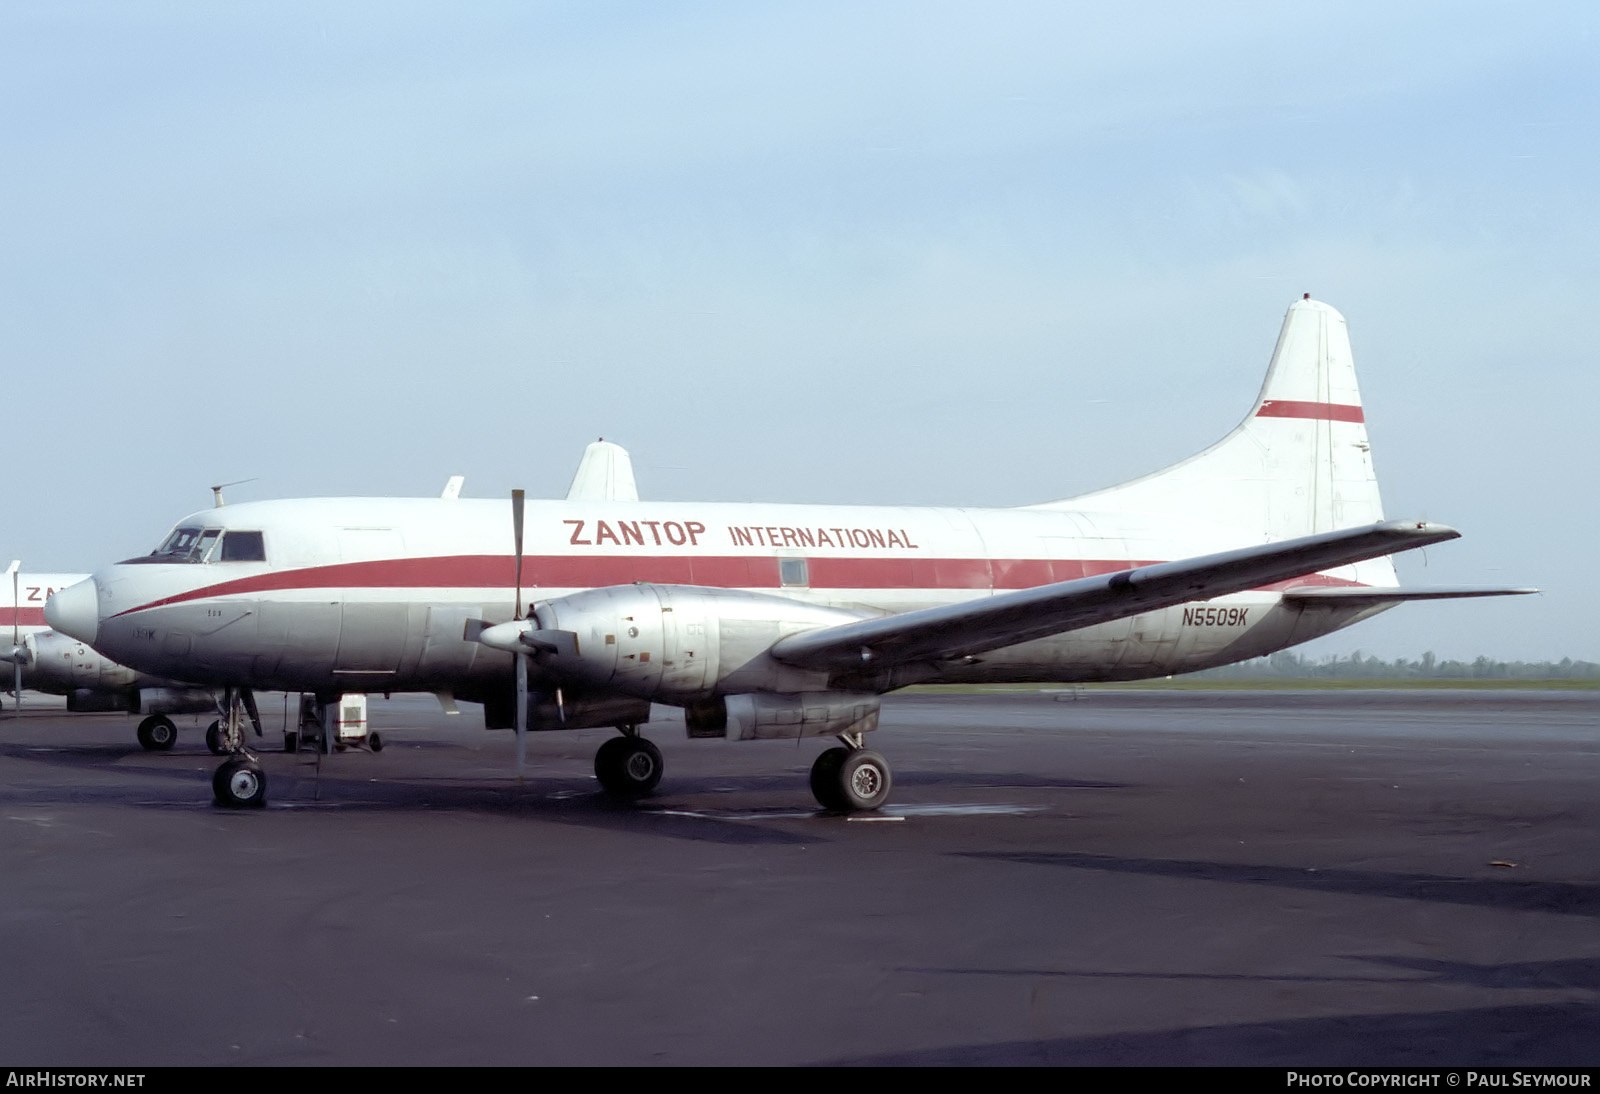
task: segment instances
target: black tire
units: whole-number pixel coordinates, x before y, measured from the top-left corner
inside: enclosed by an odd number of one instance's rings
[[[594,771],[603,788],[608,788],[618,780],[616,772],[620,764],[620,754],[625,749],[627,738],[618,736],[607,739],[597,750],[594,760]]]
[[[375,753],[381,752],[384,746],[383,740],[379,733],[375,731],[369,731],[367,738],[367,743],[370,750]]]
[[[205,740],[208,750],[214,755],[220,756],[227,755],[232,751],[227,744],[220,720],[211,722],[205,733]]]
[[[284,735],[284,751],[287,753],[294,753],[299,750],[300,736],[297,732],[291,731],[287,731]]]
[[[166,751],[173,747],[177,738],[177,728],[171,720],[163,715],[153,715],[141,721],[137,729],[137,738],[144,749],[152,751]]]
[[[848,811],[876,810],[886,801],[892,786],[892,773],[886,760],[880,755],[869,750],[858,750],[850,753],[839,768],[837,784]]]
[[[265,806],[267,791],[267,779],[263,770],[253,761],[240,757],[228,761],[219,766],[212,777],[214,799],[217,805],[226,808],[259,808]]]
[[[595,762],[596,775],[602,786],[612,796],[630,800],[646,796],[657,786],[662,776],[664,765],[660,750],[645,738],[624,736],[609,739],[597,752]]]
[[[826,750],[815,759],[810,774],[810,787],[814,797],[825,810],[836,812],[848,811],[849,805],[842,792],[839,776],[839,772],[850,751],[840,745]]]

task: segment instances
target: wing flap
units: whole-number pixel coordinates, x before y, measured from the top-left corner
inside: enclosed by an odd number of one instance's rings
[[[1415,521],[1390,521],[1371,525],[1005,593],[978,600],[837,625],[790,636],[775,643],[770,652],[775,659],[797,667],[843,671],[921,661],[948,661],[1181,603],[1235,593],[1343,565],[1459,537],[1449,526]]]

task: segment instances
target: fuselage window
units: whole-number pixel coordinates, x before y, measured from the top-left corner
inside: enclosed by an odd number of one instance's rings
[[[228,530],[223,539],[220,560],[224,562],[237,561],[265,561],[263,534],[259,531],[250,531]]]
[[[785,587],[804,587],[809,586],[807,560],[800,558],[781,558],[779,564],[781,585]]]

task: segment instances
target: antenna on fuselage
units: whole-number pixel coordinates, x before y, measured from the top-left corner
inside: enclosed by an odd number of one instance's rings
[[[214,498],[214,507],[217,508],[223,507],[225,503],[222,492],[224,488],[251,482],[257,479],[253,477],[242,480],[236,480],[232,482],[214,485],[211,488]]]

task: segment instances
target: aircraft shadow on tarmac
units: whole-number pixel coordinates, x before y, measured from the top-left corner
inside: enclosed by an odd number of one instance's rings
[[[1135,873],[1188,879],[1284,887],[1325,892],[1449,903],[1519,911],[1533,911],[1600,918],[1600,885],[1567,882],[1484,879],[1432,875],[1158,859],[1123,858],[1074,852],[953,852],[964,856],[1039,865]]]
[[[1593,1034],[1600,1025],[1600,1005],[1590,1001],[1415,1013],[1341,1016],[1089,1037],[1006,1042],[828,1061],[834,1065],[881,1066],[1098,1065],[1187,1066],[1206,1065],[1301,1066],[1515,1066],[1520,1068],[1590,1066],[1600,1063],[1600,1043]]]
[[[1041,968],[1002,969],[970,968],[899,967],[894,971],[915,974],[993,977],[1084,979],[1281,983],[1368,983],[1377,984],[1416,983],[1463,984],[1484,988],[1511,990],[1582,990],[1600,993],[1600,959],[1590,958],[1484,965],[1441,960],[1375,955],[1344,955],[1347,960],[1382,964],[1423,974],[1403,977],[1376,975],[1268,975],[1235,973],[1130,972]]]
[[[594,777],[543,774],[521,783],[491,782],[461,775],[375,779],[349,764],[319,767],[310,753],[301,761],[279,756],[267,766],[274,797],[266,810],[218,811],[223,816],[251,819],[302,810],[348,809],[397,812],[464,811],[573,824],[659,836],[735,844],[820,842],[820,834],[798,834],[704,816],[677,815],[637,803],[616,801],[600,791]],[[94,803],[160,810],[213,810],[209,776],[218,761],[207,753],[166,753],[154,760],[135,752],[136,765],[118,764],[131,756],[127,748],[114,746],[29,746],[11,743],[0,747],[0,755],[79,771],[87,769],[131,778],[116,782],[7,786],[6,798],[35,804],[80,805]],[[163,786],[161,799],[152,799],[149,779]],[[802,812],[816,812],[808,801]]]
[[[895,786],[970,789],[1126,789],[1130,784],[1124,783],[1054,777],[1032,773],[988,773],[957,771],[942,772],[896,771]]]
[[[457,810],[527,818],[675,838],[733,844],[800,844],[824,841],[822,831],[795,832],[763,825],[762,820],[839,819],[817,808],[804,788],[804,776],[793,772],[689,775],[676,777],[662,794],[638,802],[616,801],[602,792],[593,776],[536,769],[521,784],[508,782],[501,773],[486,779],[469,774],[412,770],[373,777],[372,769],[361,770],[365,757],[351,753],[319,765],[313,752],[294,758],[263,751],[272,790],[267,812],[308,809],[351,809],[408,812]],[[10,795],[35,803],[121,803],[145,809],[211,809],[209,775],[217,760],[201,750],[147,754],[116,745],[50,745],[0,744],[0,755],[71,769],[90,769],[131,778],[118,784],[55,786],[13,786]],[[1119,789],[1125,784],[1054,778],[1031,773],[897,772],[898,785],[948,790],[1023,789]],[[152,800],[148,787],[133,784],[132,777],[182,785],[175,797]],[[717,815],[736,797],[748,806],[750,794],[768,799],[725,819]],[[703,808],[706,798],[717,805]]]

